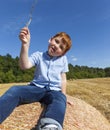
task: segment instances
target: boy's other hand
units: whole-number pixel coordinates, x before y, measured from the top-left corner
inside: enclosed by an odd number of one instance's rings
[[[67,104],[71,105],[72,106],[73,105],[73,101],[71,97],[72,96],[66,95],[67,99]]]

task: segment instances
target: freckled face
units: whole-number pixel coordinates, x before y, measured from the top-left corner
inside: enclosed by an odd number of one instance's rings
[[[65,52],[66,48],[66,44],[61,41],[63,40],[59,37],[55,37],[57,38],[51,38],[53,39],[49,40],[48,53],[50,56],[62,56]]]

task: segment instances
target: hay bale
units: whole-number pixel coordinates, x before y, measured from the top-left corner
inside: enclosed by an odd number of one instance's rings
[[[71,100],[73,103],[73,105],[72,106],[68,104],[65,116],[64,125],[64,130],[110,130],[110,124],[106,118],[97,110],[93,107],[82,100],[80,99],[69,96],[68,96]],[[41,113],[43,109],[42,109],[40,104],[38,103],[34,103],[30,104],[22,105],[18,107],[17,107],[9,117],[3,122],[2,126],[0,126],[0,130],[35,130],[35,127],[39,118],[40,114]]]

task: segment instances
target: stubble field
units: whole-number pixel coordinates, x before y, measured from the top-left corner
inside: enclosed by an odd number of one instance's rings
[[[81,79],[69,81],[68,80],[67,93],[70,95],[81,99],[85,101],[93,106],[103,114],[109,121],[110,123],[110,78],[96,78],[94,79]]]

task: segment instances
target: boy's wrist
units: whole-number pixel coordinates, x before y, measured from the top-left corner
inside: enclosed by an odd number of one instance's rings
[[[29,48],[30,43],[23,43],[22,41],[22,48],[26,49],[30,49]]]
[[[29,46],[30,44],[30,42],[22,42],[22,46]]]

